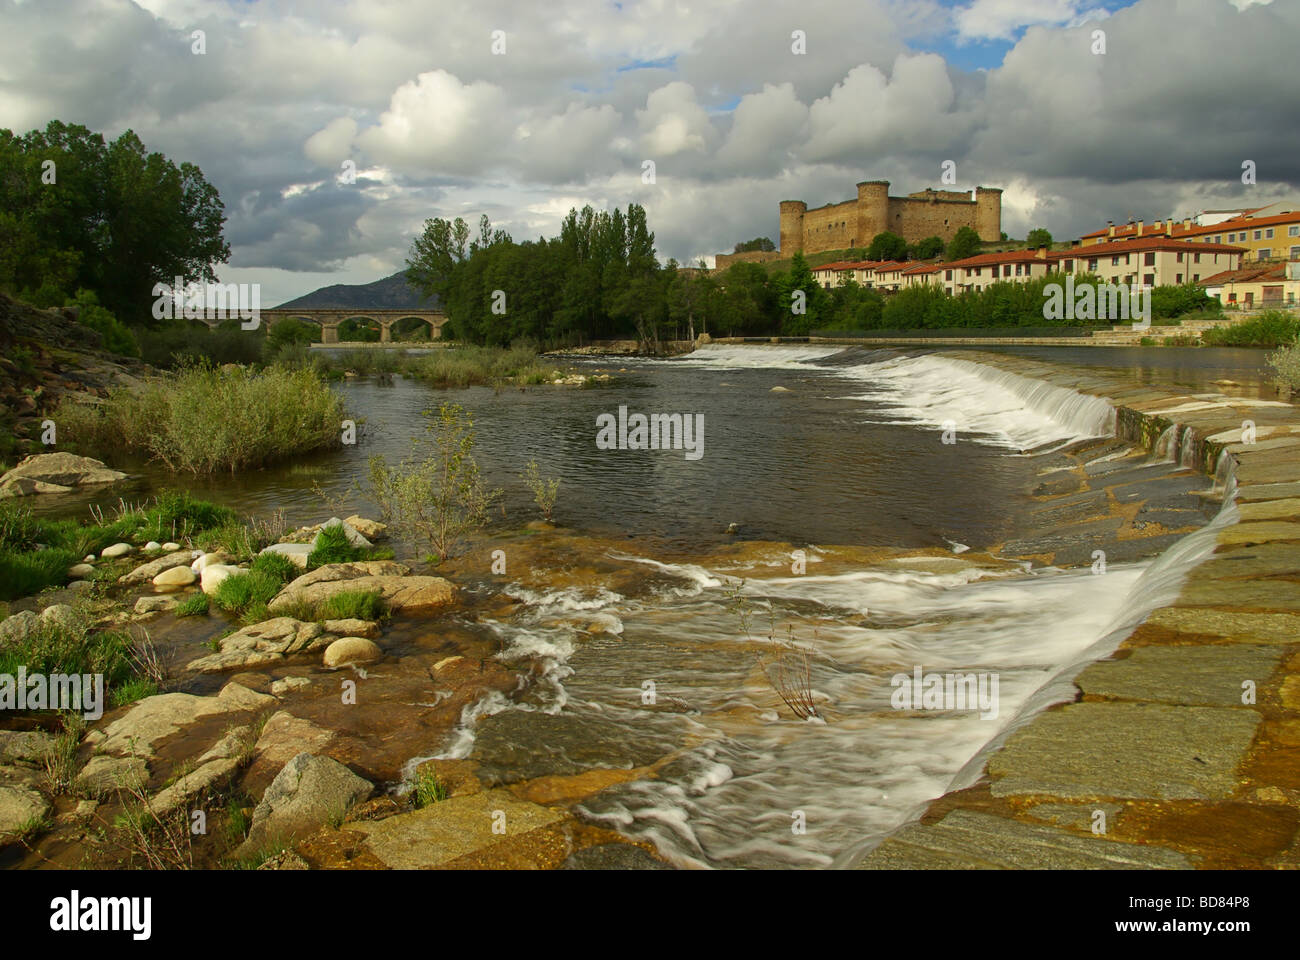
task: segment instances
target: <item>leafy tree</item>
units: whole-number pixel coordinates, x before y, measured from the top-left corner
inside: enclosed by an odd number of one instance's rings
[[[117,319],[115,315],[100,305],[94,292],[83,288],[77,291],[77,295],[66,302],[64,306],[77,308],[77,321],[81,324],[95,330],[101,334],[105,349],[124,356],[139,357],[141,352],[135,335]]]
[[[152,288],[158,281],[170,284],[177,275],[191,281],[216,281],[215,264],[227,262],[230,250],[221,233],[226,216],[218,192],[192,163],[177,165],[160,153],[150,153],[131,129],[110,143],[83,126],[54,121],[21,137],[0,129],[0,284],[21,296],[40,290],[91,290],[108,313],[150,326],[157,324],[151,314]]]
[[[1044,228],[1037,228],[1030,231],[1027,237],[1026,242],[1027,246],[1031,248],[1046,247],[1050,248],[1053,242],[1053,238],[1049,231]]]
[[[952,240],[947,247],[946,256],[949,261],[963,259],[977,254],[981,247],[981,241],[977,232],[968,226],[963,226],[957,230]]]
[[[867,251],[866,259],[876,261],[900,260],[906,256],[907,244],[903,237],[891,232],[886,231],[875,235]]]
[[[937,236],[931,236],[918,241],[911,249],[911,255],[912,259],[925,260],[940,256],[944,249],[944,244],[941,238]]]
[[[773,241],[766,237],[761,237],[748,241],[735,243],[733,253],[756,252],[772,252],[776,249]]]

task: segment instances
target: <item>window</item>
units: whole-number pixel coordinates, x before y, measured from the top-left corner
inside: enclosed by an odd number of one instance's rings
[[[1193,255],[1194,259],[1193,262],[1199,264],[1200,262],[1201,254],[1198,252]]]
[[[1288,236],[1293,237],[1300,236],[1300,225],[1292,225],[1288,227]]]
[[[1003,266],[1003,276],[1008,278],[1011,274],[1011,266],[1008,264]]]
[[[1260,248],[1256,257],[1260,260],[1265,260],[1271,258],[1271,248]]]
[[[1228,296],[1228,303],[1235,303],[1237,299],[1236,293],[1230,293]]]
[[[1200,274],[1194,274],[1193,277],[1193,282],[1199,282],[1200,278]]]
[[[1119,263],[1119,259],[1118,255],[1114,255],[1116,256],[1112,256],[1112,260],[1111,265],[1116,267]]]
[[[1023,273],[1023,265],[1018,262],[1015,266],[1015,272],[1016,276],[1021,276]]]
[[[1262,230],[1254,230],[1254,239],[1258,241],[1262,239]]]
[[[1289,253],[1289,259],[1294,260],[1300,260],[1300,246],[1291,246]]]
[[[1148,252],[1144,254],[1144,265],[1149,266],[1155,266],[1155,252]]]
[[[1147,273],[1149,274],[1144,274],[1144,283],[1148,286],[1154,286],[1154,274]]]
[[[945,280],[949,281],[953,279],[953,271],[950,269],[945,271]]]
[[[1072,273],[1074,269],[1074,259],[1066,259],[1063,262],[1064,273]]]
[[[1097,258],[1093,258],[1088,261],[1088,272],[1095,272],[1098,268],[1099,262]]]
[[[1214,238],[1214,243],[1218,244],[1222,243],[1222,235],[1216,235]]]
[[[1274,236],[1274,232],[1273,228],[1267,228],[1265,231],[1265,239],[1272,239]]]
[[[1183,274],[1179,272],[1176,276],[1176,284],[1181,285],[1183,281]]]

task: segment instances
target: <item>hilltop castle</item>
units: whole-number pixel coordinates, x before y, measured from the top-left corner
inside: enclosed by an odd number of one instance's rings
[[[909,244],[934,235],[949,242],[961,226],[973,227],[983,241],[998,241],[1001,237],[1001,189],[976,187],[973,196],[967,192],[928,189],[902,197],[888,196],[889,181],[865,181],[857,184],[857,199],[808,210],[806,202],[790,200],[780,202],[780,254],[786,258],[799,250],[808,253],[868,246],[877,234],[887,231],[901,235]]]

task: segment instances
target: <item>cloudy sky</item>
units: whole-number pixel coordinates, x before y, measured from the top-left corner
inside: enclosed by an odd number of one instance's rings
[[[859,179],[889,179],[896,195],[939,184],[943,161],[956,163],[957,188],[1004,187],[1003,228],[1013,237],[1044,225],[1059,239],[1132,217],[1153,218],[1300,196],[1300,75],[1295,66],[1300,0],[550,0],[544,3],[495,0],[0,0],[0,126],[23,132],[58,117],[114,136],[132,127],[150,148],[199,165],[226,202],[231,261],[221,272],[224,282],[260,282],[269,305],[330,283],[368,282],[399,269],[425,217],[488,216],[519,240],[554,234],[569,207],[645,204],[662,259],[695,260],[761,234],[777,240],[779,199],[803,199],[812,206],[853,197]],[[1258,184],[1240,182],[1244,160],[1256,161]],[[1093,53],[1095,30],[1104,30],[1105,54]],[[655,183],[642,182],[646,160],[655,164]],[[195,30],[203,30],[204,54],[194,53]],[[354,183],[342,175],[349,160],[358,172]]]

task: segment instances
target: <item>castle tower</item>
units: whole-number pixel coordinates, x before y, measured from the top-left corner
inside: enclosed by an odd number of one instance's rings
[[[982,241],[995,242],[1001,240],[1001,199],[1003,191],[998,188],[986,188],[978,185],[975,190],[975,228]]]
[[[779,205],[780,211],[779,251],[789,257],[804,248],[804,216],[807,210],[806,201],[781,201]]]
[[[858,246],[865,248],[870,245],[876,235],[888,229],[889,181],[877,180],[857,183],[857,202],[858,220],[856,233]]]

